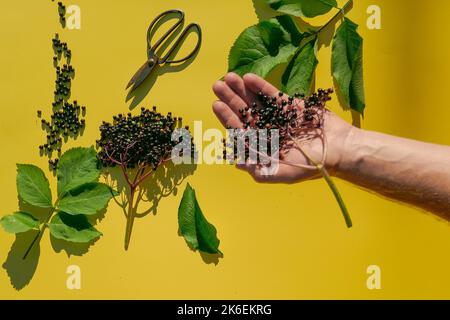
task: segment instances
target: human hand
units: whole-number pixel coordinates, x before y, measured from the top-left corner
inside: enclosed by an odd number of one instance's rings
[[[252,102],[257,100],[257,93],[261,91],[268,95],[275,96],[278,94],[279,90],[263,79],[254,74],[247,74],[242,78],[234,73],[230,73],[225,76],[224,81],[217,81],[213,86],[213,90],[219,100],[213,103],[213,109],[220,122],[225,126],[230,126],[234,128],[242,128],[243,124],[239,116],[239,110],[246,106],[251,106]],[[318,171],[304,168],[304,167],[312,164],[299,149],[294,148],[282,155],[284,161],[279,163],[279,167],[275,174],[268,175],[264,173],[261,166],[256,164],[248,164],[238,165],[238,168],[248,171],[257,182],[290,183],[317,178],[321,176]],[[327,153],[323,164],[332,175],[339,169],[339,164],[345,153],[346,140],[354,128],[349,124],[341,119],[331,111],[326,110],[324,117],[324,124],[323,131],[327,146]],[[320,163],[323,156],[324,148],[322,138],[317,137],[305,142],[300,142],[303,151],[316,163]],[[297,103],[299,109],[303,109],[303,101],[299,100]]]

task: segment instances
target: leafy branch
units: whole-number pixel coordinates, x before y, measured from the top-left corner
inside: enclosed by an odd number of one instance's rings
[[[31,212],[20,211],[0,218],[0,224],[6,232],[16,234],[31,231],[37,231],[36,235],[23,256],[25,260],[33,248],[39,242],[48,227],[53,237],[70,242],[81,243],[88,243],[103,235],[89,223],[88,217],[96,214],[107,206],[108,202],[116,194],[107,185],[98,182],[100,171],[95,150],[91,148],[74,148],[64,153],[57,167],[57,196],[55,201],[52,205],[52,195],[49,182],[43,171],[36,166],[27,164],[17,164],[17,189],[20,198],[34,208],[41,208],[50,210],[44,220],[40,220]]]
[[[323,31],[339,19],[344,18],[337,29],[333,40],[331,61],[333,78],[335,82],[336,91],[340,97],[344,108],[350,108],[363,114],[365,107],[362,54],[363,40],[357,32],[357,25],[345,16],[353,4],[353,0],[348,0],[342,8],[338,7],[336,0],[264,0],[272,9],[284,14],[259,23],[244,30],[236,40],[229,53],[228,71],[243,75],[250,72],[266,78],[275,67],[283,64],[287,64],[281,79],[283,91],[291,95],[298,92],[308,95],[312,92],[316,68],[319,62],[316,57],[317,41]],[[332,9],[338,10],[335,15],[317,30],[301,32],[296,26],[295,19],[311,18],[328,13]]]

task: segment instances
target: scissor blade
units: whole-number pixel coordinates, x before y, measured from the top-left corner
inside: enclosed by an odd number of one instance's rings
[[[154,67],[154,64],[150,63],[147,61],[135,74],[131,79],[126,88],[127,89],[131,86],[133,85],[133,88],[130,90],[132,91],[140,85],[148,76]]]

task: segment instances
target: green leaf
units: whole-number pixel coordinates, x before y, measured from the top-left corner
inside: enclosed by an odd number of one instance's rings
[[[51,192],[48,181],[43,171],[39,168],[33,165],[25,164],[17,164],[17,179],[16,177],[17,188],[19,195],[24,201],[32,205],[43,208],[48,208],[52,207],[52,199]]]
[[[273,9],[280,12],[294,16],[312,18],[317,16],[322,15],[328,12],[333,8],[337,8],[337,4],[336,0],[265,0],[268,5]]]
[[[242,76],[247,73],[254,73],[262,77],[266,77],[276,66],[283,63],[287,63],[294,54],[299,44],[305,35],[300,33],[291,17],[287,16],[281,16],[263,21],[256,25],[245,29],[238,37],[230,51],[229,56],[228,72],[232,71]]]
[[[333,41],[332,54],[332,71],[334,79],[337,85],[338,92],[346,106],[363,114],[365,107],[365,100],[363,74],[363,39],[357,32],[358,26],[346,17],[337,30]]]
[[[39,227],[39,220],[35,219],[33,216],[28,213],[24,212],[17,212],[13,214],[5,216],[0,219],[0,224],[6,232],[16,234],[25,232],[31,230],[37,230]]]
[[[299,92],[299,93],[310,94],[313,79],[318,62],[315,52],[315,41],[309,41],[298,51],[289,64],[282,77],[282,90],[290,95]]]
[[[48,225],[51,235],[58,239],[78,243],[87,243],[101,236],[102,234],[92,226],[84,215],[78,215],[74,216],[63,212],[60,212],[54,216],[51,221]]]
[[[84,184],[94,182],[98,180],[100,173],[98,166],[98,161],[95,150],[92,146],[91,148],[74,148],[67,151],[61,156],[57,170],[58,188],[58,195],[61,196],[67,192],[83,185]]]
[[[68,192],[58,203],[58,208],[66,213],[74,215],[82,214],[87,215],[92,215],[105,208],[109,201],[113,197],[113,193],[109,186],[101,183],[89,183]]]
[[[178,217],[179,229],[189,246],[200,251],[212,254],[222,253],[218,249],[220,241],[217,237],[217,232],[215,227],[206,220],[200,208],[196,198],[195,192],[189,184],[187,184],[178,211]]]

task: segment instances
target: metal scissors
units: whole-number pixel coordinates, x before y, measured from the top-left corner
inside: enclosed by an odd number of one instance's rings
[[[156,51],[167,38],[174,33],[177,28],[184,23],[185,15],[183,11],[175,9],[173,10],[169,10],[162,13],[155,18],[150,25],[147,32],[147,47],[148,59],[142,67],[137,71],[128,84],[126,89],[133,86],[130,92],[136,89],[150,74],[157,65],[180,63],[188,60],[196,54],[200,48],[202,40],[202,35],[200,26],[198,24],[194,23],[189,24],[180,34],[178,38],[164,56],[160,57],[157,56]],[[192,52],[184,58],[175,60],[168,58],[180,47],[187,36],[193,28],[197,30],[198,37],[198,41]],[[156,24],[163,18],[173,14],[178,15],[178,20],[153,46],[151,43],[153,30]]]

